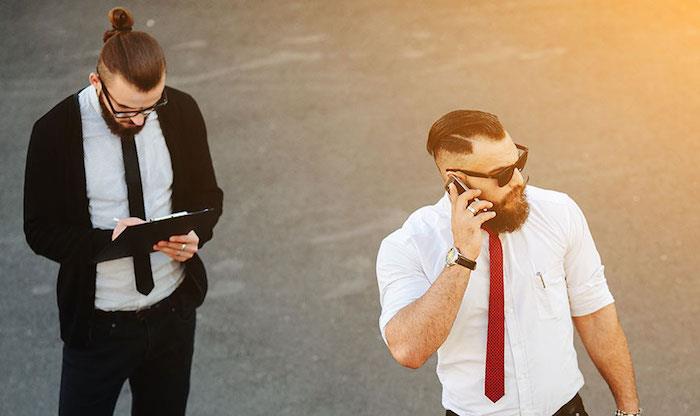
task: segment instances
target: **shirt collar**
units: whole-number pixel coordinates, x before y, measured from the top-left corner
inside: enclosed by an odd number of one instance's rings
[[[102,112],[98,99],[99,99],[95,88],[93,85],[89,85],[91,86],[88,86],[88,101],[93,111],[94,111],[99,115],[101,115],[101,110]]]
[[[449,198],[449,193],[445,192],[441,199],[435,204],[436,207],[441,214],[448,215],[448,217],[451,213],[451,202]]]

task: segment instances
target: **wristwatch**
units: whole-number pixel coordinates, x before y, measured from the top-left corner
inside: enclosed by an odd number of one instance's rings
[[[476,266],[476,262],[467,258],[462,255],[456,247],[452,247],[448,252],[445,259],[446,266],[450,267],[456,264],[460,265],[467,268],[471,270],[475,270]]]

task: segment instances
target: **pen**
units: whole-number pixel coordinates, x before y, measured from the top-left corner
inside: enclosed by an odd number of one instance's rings
[[[546,287],[542,274],[539,272],[536,273],[539,277],[542,283],[543,288],[547,288]]]

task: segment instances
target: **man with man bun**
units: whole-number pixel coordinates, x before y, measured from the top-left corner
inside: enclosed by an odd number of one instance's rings
[[[34,124],[27,156],[24,193],[24,229],[28,245],[38,254],[59,263],[57,290],[61,337],[64,342],[59,404],[60,415],[112,415],[124,381],[128,380],[132,390],[132,415],[185,415],[189,387],[197,306],[202,305],[207,289],[207,277],[198,251],[211,237],[222,208],[223,194],[218,186],[212,164],[204,121],[193,97],[166,85],[166,61],[159,43],[147,33],[132,30],[134,19],[126,9],[116,8],[107,13],[113,28],[105,32],[96,70],[88,76],[90,85],[60,102]],[[128,227],[176,212],[214,208],[216,218],[184,235],[175,235],[154,245],[152,253],[95,263],[94,256]]]

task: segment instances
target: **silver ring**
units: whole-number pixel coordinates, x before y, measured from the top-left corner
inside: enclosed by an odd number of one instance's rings
[[[188,244],[182,244],[180,251],[184,251],[186,249],[187,245]]]
[[[476,210],[470,206],[468,206],[467,209],[469,211],[474,215],[478,214],[477,213],[477,210]]]

